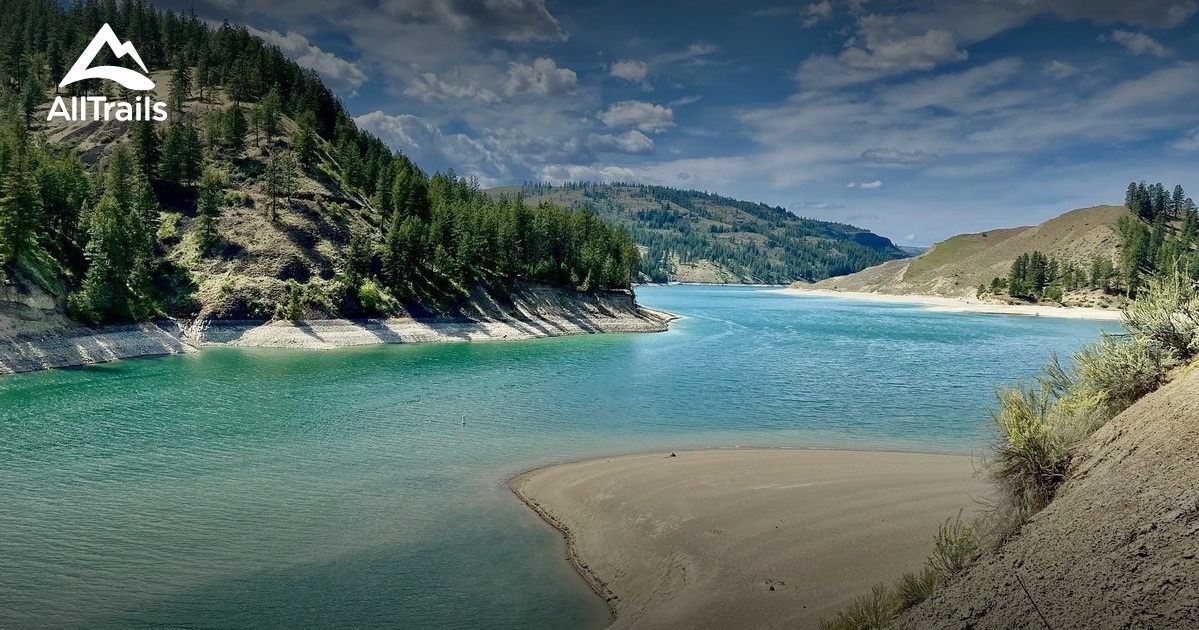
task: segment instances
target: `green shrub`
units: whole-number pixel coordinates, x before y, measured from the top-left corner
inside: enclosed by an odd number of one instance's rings
[[[926,568],[932,571],[942,580],[946,580],[964,571],[978,556],[978,544],[973,527],[963,522],[961,511],[955,519],[948,519],[939,528],[935,540],[934,551],[926,560]]]
[[[896,612],[892,596],[888,588],[881,584],[873,587],[871,593],[856,600],[844,611],[837,613],[835,617],[821,621],[820,626],[822,630],[880,630],[890,627]]]
[[[170,243],[176,241],[179,237],[179,226],[182,215],[178,213],[165,212],[160,214],[160,220],[156,236],[157,240],[164,243]]]
[[[1144,339],[1169,353],[1173,358],[1185,363],[1199,355],[1199,294],[1194,281],[1177,272],[1168,277],[1151,279],[1146,288],[1124,309],[1124,323],[1134,337]]]
[[[1055,429],[1053,416],[1053,402],[1049,389],[1042,385],[1028,387],[1006,388],[997,393],[1000,409],[991,413],[1002,434],[989,467],[990,474],[1000,487],[1018,519],[1023,520],[1040,510],[1052,499],[1057,488],[1064,479],[1067,466],[1066,457],[1068,446],[1063,436]]]
[[[909,572],[904,574],[896,583],[893,601],[896,613],[901,613],[927,600],[935,591],[943,581],[942,574],[927,565],[923,570],[917,573]]]
[[[396,299],[378,285],[374,279],[366,279],[361,285],[358,292],[359,302],[364,312],[382,314],[392,314],[398,311],[399,305]]]
[[[1099,397],[1106,408],[1104,417],[1093,426],[1092,431],[1146,395],[1158,389],[1165,382],[1168,372],[1177,363],[1172,357],[1147,338],[1139,336],[1123,339],[1105,336],[1100,343],[1086,345],[1074,355],[1077,376],[1076,395],[1090,395]]]

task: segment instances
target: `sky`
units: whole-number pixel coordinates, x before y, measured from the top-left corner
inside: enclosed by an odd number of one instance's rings
[[[954,234],[1036,223],[1076,207],[1122,202],[1127,182],[1142,179],[1199,188],[1199,0],[819,0],[815,2],[673,0],[311,0],[305,4],[248,0],[200,0],[193,5],[203,18],[243,23],[300,64],[314,69],[339,93],[359,124],[431,172],[451,168],[489,187],[532,181],[627,181],[695,189],[781,206],[803,216],[864,226],[903,245],[928,245]]]

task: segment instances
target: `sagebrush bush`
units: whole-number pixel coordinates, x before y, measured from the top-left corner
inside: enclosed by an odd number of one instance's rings
[[[1164,383],[1171,368],[1175,366],[1177,360],[1147,338],[1134,335],[1124,340],[1105,335],[1098,344],[1087,344],[1074,355],[1077,384],[1073,391],[1074,395],[1082,397],[1091,396],[1098,397],[1106,408],[1106,416],[1099,425],[1118,414],[1146,395],[1156,390]]]
[[[897,612],[894,605],[894,600],[888,588],[881,584],[873,587],[870,594],[857,599],[845,610],[836,614],[833,618],[820,621],[821,630],[882,630],[890,626]]]
[[[1124,309],[1124,323],[1133,336],[1154,344],[1180,362],[1189,362],[1199,355],[1199,292],[1194,281],[1178,272],[1169,276],[1151,279],[1145,289]]]
[[[1001,438],[995,448],[989,468],[992,479],[998,483],[1012,509],[1021,520],[1042,509],[1052,498],[1057,488],[1065,478],[1068,444],[1055,425],[1055,401],[1049,389],[1042,384],[1029,387],[1006,388],[996,393],[1001,407],[991,414],[1001,431]]]
[[[960,510],[956,518],[947,520],[939,528],[935,540],[934,551],[926,560],[926,567],[938,574],[942,580],[946,580],[964,571],[978,556],[979,548],[973,527],[962,520],[962,514]]]
[[[896,583],[894,589],[893,604],[896,614],[901,613],[927,600],[943,582],[942,575],[932,568],[927,566],[918,573],[909,572],[904,574]]]

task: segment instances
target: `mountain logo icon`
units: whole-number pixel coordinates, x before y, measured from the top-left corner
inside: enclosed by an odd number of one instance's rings
[[[107,79],[118,83],[131,90],[144,91],[153,89],[156,85],[149,77],[132,70],[116,66],[105,66],[89,67],[105,44],[111,49],[118,59],[128,55],[148,74],[147,68],[131,42],[120,42],[110,25],[105,23],[69,71],[58,87],[64,87],[75,82],[88,79]]]

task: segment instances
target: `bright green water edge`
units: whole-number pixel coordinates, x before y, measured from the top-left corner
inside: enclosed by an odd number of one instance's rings
[[[652,287],[638,290],[642,303],[686,315],[665,334],[578,337],[513,343],[375,347],[331,352],[226,349],[0,379],[0,627],[204,627],[586,628],[604,625],[606,610],[570,570],[559,537],[507,492],[505,480],[521,470],[561,460],[653,449],[738,445],[974,452],[987,440],[986,413],[995,386],[1031,375],[1053,350],[1065,354],[1101,331],[1099,324],[1047,319],[933,313],[916,307],[801,298],[747,288]]]

